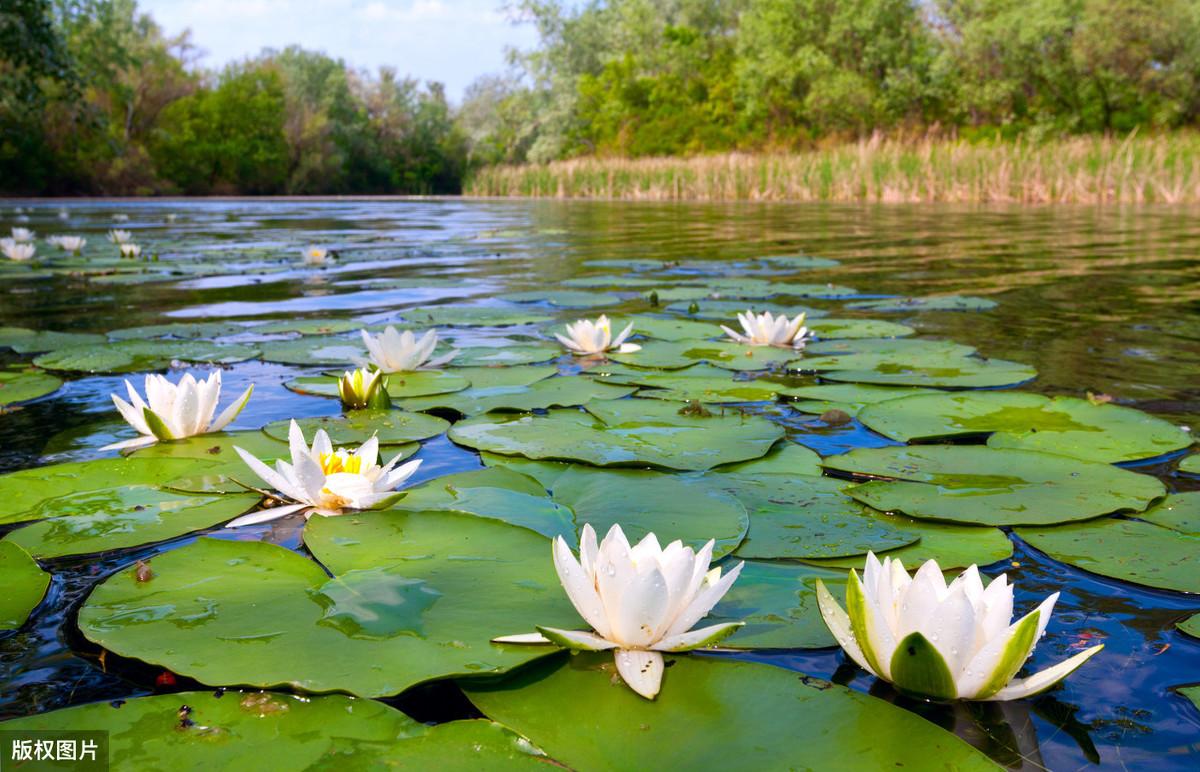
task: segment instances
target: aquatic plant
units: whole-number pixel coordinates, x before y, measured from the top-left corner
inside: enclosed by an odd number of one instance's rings
[[[611,322],[605,314],[594,321],[585,319],[566,325],[566,336],[556,333],[555,337],[573,354],[581,356],[594,356],[613,350],[628,353],[639,351],[640,345],[624,342],[633,332],[633,323],[628,324],[614,339],[611,330]]]
[[[113,402],[122,416],[142,437],[109,445],[105,450],[136,447],[160,440],[172,440],[220,431],[237,417],[247,404],[253,392],[253,383],[232,403],[214,418],[222,386],[221,370],[216,370],[207,379],[198,380],[188,372],[175,385],[162,375],[150,374],[145,377],[144,386],[146,397],[144,401],[127,379],[125,384],[129,398],[128,402],[115,393],[111,395]]]
[[[804,326],[807,315],[803,312],[790,321],[785,314],[774,316],[768,311],[756,315],[752,309],[736,315],[744,333],[739,333],[724,325],[720,326],[731,339],[739,343],[755,346],[773,346],[782,348],[803,349],[807,342],[808,328]]]
[[[372,335],[364,329],[361,333],[361,338],[369,353],[369,359],[357,358],[360,365],[372,364],[382,373],[410,372],[423,368],[436,368],[449,362],[459,353],[455,349],[438,358],[431,358],[439,340],[437,331],[433,329],[426,331],[418,340],[410,329],[400,333],[390,324],[380,335]]]

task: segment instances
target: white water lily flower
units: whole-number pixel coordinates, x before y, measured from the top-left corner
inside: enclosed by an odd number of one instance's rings
[[[64,208],[58,210],[57,217],[62,220],[66,220],[70,218],[70,214],[68,210]]]
[[[683,652],[716,644],[745,623],[724,623],[691,630],[719,601],[737,578],[744,564],[740,563],[723,576],[720,567],[709,569],[714,542],[710,540],[698,553],[676,540],[663,549],[652,532],[631,548],[619,525],[614,525],[598,547],[593,527],[584,525],[578,561],[561,536],[553,542],[552,553],[559,579],[575,608],[595,632],[537,627],[538,633],[493,638],[496,643],[553,644],[574,650],[599,651],[615,649],[615,663],[623,679],[637,693],[651,700],[659,693],[664,667],[662,652]]]
[[[864,669],[909,693],[940,700],[959,699],[997,701],[1020,699],[1048,690],[1105,647],[1097,645],[1028,678],[1013,679],[1044,632],[1059,593],[1052,594],[1034,610],[1010,626],[1013,610],[1013,588],[1002,573],[985,588],[976,565],[972,565],[948,585],[935,559],[927,561],[911,578],[899,560],[886,558],[882,563],[870,552],[861,578],[852,570],[847,587],[847,610],[843,610],[819,579],[817,583],[818,604],[826,624],[847,654]]]
[[[129,403],[114,393],[111,398],[124,419],[143,436],[135,439],[106,446],[105,450],[140,446],[152,443],[157,440],[171,440],[220,431],[234,419],[246,405],[253,391],[253,385],[249,386],[240,397],[214,418],[221,391],[221,371],[217,370],[205,380],[198,380],[189,373],[184,375],[176,385],[163,376],[155,374],[146,375],[144,385],[146,396],[145,402],[127,379],[125,383],[129,397]]]
[[[34,244],[18,242],[12,239],[7,238],[5,239],[0,239],[0,251],[9,259],[16,261],[26,261],[32,259],[36,252],[36,248]]]
[[[753,346],[772,346],[784,348],[802,349],[806,344],[807,329],[804,325],[807,316],[803,312],[790,321],[784,313],[774,317],[770,312],[755,314],[752,309],[743,314],[739,313],[737,317],[745,334],[736,332],[725,325],[720,326],[735,342]]]
[[[11,231],[11,237],[14,242],[31,242],[34,238],[34,232],[29,229],[21,227],[13,227]]]
[[[369,359],[356,358],[356,363],[364,367],[372,364],[380,371],[386,374],[390,373],[414,371],[420,368],[434,369],[449,362],[458,354],[458,350],[453,350],[444,356],[431,360],[430,358],[438,342],[437,330],[429,330],[418,340],[411,331],[398,332],[394,326],[388,326],[382,333],[376,336],[370,334],[365,329],[361,331],[362,339],[369,353]]]
[[[315,265],[324,264],[330,256],[329,250],[319,247],[311,246],[303,250],[304,263]]]
[[[61,236],[56,238],[55,243],[60,249],[77,254],[81,252],[83,248],[87,243],[85,238],[78,236]]]
[[[610,321],[606,315],[602,315],[596,320],[580,320],[566,326],[567,335],[556,334],[556,338],[573,354],[583,356],[599,355],[611,350],[616,350],[621,353],[630,353],[640,350],[641,345],[624,342],[633,332],[633,323],[628,324],[624,330],[613,339]]]
[[[132,243],[121,243],[119,246],[120,253],[123,258],[134,259],[140,256],[142,249],[140,246]]]
[[[127,222],[129,219],[129,215],[122,213],[117,213],[112,216],[112,220],[116,222]]]
[[[117,229],[113,229],[108,231],[107,237],[109,241],[115,244],[122,244],[130,242],[132,235],[131,231]]]
[[[379,466],[379,444],[376,437],[369,438],[357,451],[335,450],[325,430],[317,430],[311,448],[307,446],[301,429],[293,419],[289,429],[291,464],[277,459],[274,470],[246,451],[235,446],[235,450],[255,473],[278,492],[278,496],[292,503],[251,513],[230,521],[227,528],[266,522],[303,510],[307,518],[312,515],[337,516],[347,509],[360,510],[376,506],[396,496],[395,489],[412,475],[422,463],[419,459],[393,469],[403,454],[398,455],[385,465]]]

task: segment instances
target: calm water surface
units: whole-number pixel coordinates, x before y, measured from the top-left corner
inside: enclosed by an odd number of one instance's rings
[[[198,202],[68,203],[69,220],[58,219],[58,203],[3,202],[0,225],[34,227],[40,234],[79,233],[100,244],[115,212],[127,213],[137,241],[164,255],[217,246],[240,255],[236,275],[184,277],[160,283],[102,285],[64,277],[0,286],[0,324],[59,330],[96,331],[181,320],[353,316],[370,322],[387,320],[402,308],[446,302],[487,302],[500,289],[556,286],[590,260],[610,258],[725,259],[796,253],[839,259],[841,266],[809,272],[803,280],[845,284],[865,295],[918,295],[953,292],[993,298],[1000,306],[984,313],[929,312],[886,317],[918,327],[919,334],[974,345],[984,354],[1034,364],[1041,374],[1027,389],[1047,394],[1105,393],[1118,401],[1193,427],[1200,422],[1200,224],[1196,211],[1163,209],[967,209],[944,207],[424,201],[202,201]],[[1200,598],[1107,580],[1054,562],[1018,541],[1014,565],[994,565],[1017,581],[1020,608],[1061,587],[1064,596],[1031,664],[1042,667],[1099,640],[1107,650],[1047,696],[1010,704],[938,706],[910,702],[850,666],[835,649],[742,655],[847,684],[905,706],[963,737],[1013,768],[1196,769],[1200,764],[1200,711],[1171,688],[1200,682],[1200,642],[1174,630],[1174,623],[1200,610]],[[172,688],[156,684],[158,670],[100,652],[75,631],[73,617],[95,583],[120,567],[191,540],[187,538],[104,557],[53,561],[50,595],[22,631],[0,635],[0,719],[76,704],[194,686],[182,678]],[[57,395],[0,418],[0,471],[95,457],[120,426],[108,396],[122,379],[100,376],[72,380]],[[249,361],[226,371],[227,393],[256,382],[255,397],[232,428],[254,428],[281,418],[335,413],[337,403],[288,393],[281,384],[304,369]],[[826,454],[881,441],[856,425],[830,434],[796,413],[792,438]],[[419,480],[479,467],[476,456],[440,438],[426,443]],[[455,719],[468,709],[451,687],[394,701],[424,720]],[[333,247],[343,254],[336,268],[312,269],[299,265],[299,248],[310,243]],[[1200,487],[1175,473],[1173,460],[1141,467],[1177,491]],[[298,524],[258,532],[298,549]],[[382,286],[378,279],[445,279],[432,287]],[[13,205],[33,206],[28,223],[14,221]],[[0,351],[0,365],[18,358]]]

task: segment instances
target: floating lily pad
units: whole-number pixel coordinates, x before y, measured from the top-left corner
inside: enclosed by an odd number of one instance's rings
[[[361,329],[363,325],[359,322],[353,320],[335,319],[284,319],[254,326],[247,330],[255,334],[278,334],[295,333],[306,336],[319,335],[334,335]]]
[[[1028,365],[1005,360],[968,357],[937,364],[918,364],[908,365],[881,362],[861,365],[851,357],[843,357],[839,367],[820,371],[821,378],[836,381],[888,385],[945,388],[990,388],[1019,385],[1036,377],[1037,371]]]
[[[1195,637],[1200,637],[1200,614],[1196,614],[1176,624],[1177,628],[1183,632]],[[1193,702],[1200,708],[1200,687],[1194,687],[1193,690],[1196,696],[1192,698]]]
[[[838,366],[836,359],[816,359],[820,357],[842,357],[853,354],[864,358],[858,361],[893,362],[900,363],[948,361],[977,353],[974,347],[949,341],[914,338],[875,338],[857,339],[844,339],[822,340],[809,343],[803,353],[814,370],[831,369]]]
[[[97,373],[103,372],[124,373],[168,368],[175,360],[197,363],[230,364],[258,356],[259,350],[250,346],[220,344],[196,340],[162,340],[130,340],[55,349],[34,359],[34,364],[48,370]]]
[[[581,376],[565,376],[542,380],[526,386],[498,386],[487,388],[473,388],[458,392],[403,401],[399,406],[409,410],[449,409],[464,415],[476,415],[492,411],[512,411],[523,412],[554,407],[567,407],[585,404],[593,400],[619,399],[633,393],[636,388],[605,383]]]
[[[647,533],[654,532],[663,544],[678,539],[697,549],[711,539],[715,540],[714,557],[720,557],[733,551],[744,538],[748,523],[746,508],[735,498],[705,478],[690,477],[638,470],[613,470],[573,465],[554,481],[552,491],[554,500],[572,508],[578,527],[589,524],[602,536],[615,524],[619,524],[631,540],[638,540]]]
[[[519,386],[528,386],[559,374],[555,365],[515,365],[506,366],[455,367],[453,372],[467,378],[470,382],[472,389],[486,389]]]
[[[469,366],[482,367],[493,367],[535,364],[549,361],[563,355],[565,351],[558,345],[546,343],[542,344],[512,345],[489,347],[469,347],[461,349],[449,365],[456,368]]]
[[[248,765],[247,748],[269,748],[272,769],[285,770],[317,769],[336,759],[352,759],[351,768],[362,769],[393,766],[430,769],[461,765],[463,769],[544,769],[547,761],[528,743],[499,725],[485,720],[456,721],[427,727],[384,703],[336,695],[315,697],[255,692],[185,692],[86,704],[6,722],[5,729],[26,734],[37,732],[71,732],[83,727],[107,732],[107,756],[127,769],[160,769],[167,759],[173,769],[240,769]],[[180,713],[185,704],[191,711]]]
[[[897,529],[905,530],[919,537],[919,541],[908,546],[888,551],[886,555],[900,562],[909,571],[915,570],[929,559],[936,559],[943,570],[966,567],[970,565],[986,566],[1011,557],[1014,551],[1012,543],[1006,534],[999,529],[920,521],[900,516],[880,515],[880,517]],[[865,561],[861,556],[827,559],[807,559],[803,562],[817,566],[834,569],[863,569]]]
[[[38,559],[45,559],[102,552],[158,542],[217,525],[247,512],[262,498],[256,494],[209,496],[195,496],[143,486],[120,488],[75,494],[49,499],[36,512],[44,519],[9,533],[5,540],[18,544]]]
[[[420,370],[386,375],[387,390],[390,396],[397,399],[443,394],[461,391],[470,385],[470,381],[461,375],[449,371],[433,370]],[[284,383],[287,388],[298,393],[329,397],[339,398],[339,378],[327,376],[303,376]]]
[[[450,439],[462,445],[505,455],[518,455],[538,459],[570,459],[603,466],[642,464],[684,470],[699,470],[726,463],[760,457],[783,435],[781,428],[762,417],[737,415],[700,417],[680,415],[675,404],[646,400],[612,400],[589,403],[586,410],[551,410],[546,415],[486,416],[457,423],[449,432]]]
[[[854,417],[865,407],[883,401],[924,394],[936,394],[942,392],[920,388],[885,386],[847,383],[797,387],[788,391],[788,396],[799,399],[789,404],[792,408],[804,413],[821,414],[831,410],[840,410]]]
[[[0,407],[31,401],[55,392],[62,386],[63,380],[46,373],[31,370],[29,371],[0,371]]]
[[[549,538],[562,536],[571,544],[576,543],[574,518],[571,510],[551,501],[545,488],[534,479],[506,468],[500,467],[443,476],[408,490],[390,508],[406,510],[440,510],[464,513],[497,520],[531,530]]]
[[[1200,537],[1187,535],[1152,523],[1112,518],[1051,528],[1019,528],[1015,533],[1034,547],[1055,559],[1099,575],[1152,587],[1180,592],[1200,593]]]
[[[670,748],[670,767],[697,771],[729,769],[731,760],[742,769],[828,769],[833,764],[847,769],[928,768],[932,758],[949,770],[995,770],[993,762],[958,738],[913,713],[828,682],[760,664],[690,655],[669,657],[660,695],[652,702],[617,684],[611,652],[550,657],[501,681],[464,681],[460,684],[479,710],[519,732],[566,766],[575,769],[640,769]],[[792,716],[804,716],[802,721],[780,720]]]
[[[562,281],[561,285],[577,288],[608,288],[631,289],[651,288],[668,284],[661,279],[645,277],[622,275],[594,275],[596,276],[574,277]]]
[[[995,301],[984,298],[954,295],[933,297],[923,297],[891,298],[879,300],[863,301],[850,304],[850,308],[882,312],[956,311],[980,311],[989,310],[998,306]]]
[[[1178,469],[1184,473],[1196,475],[1200,475],[1200,454],[1193,454],[1183,459],[1180,463]]]
[[[247,328],[241,325],[224,322],[176,322],[170,323],[124,328],[109,331],[108,336],[111,340],[126,340],[159,338],[204,339],[215,338],[244,332]]]
[[[1192,536],[1200,536],[1200,490],[1169,495],[1156,505],[1137,515],[1137,519],[1143,520]]]
[[[794,442],[779,443],[768,453],[761,458],[739,463],[722,466],[712,470],[712,474],[724,474],[728,473],[750,475],[780,474],[798,476],[822,476],[821,457],[810,449]]]
[[[49,585],[50,578],[23,548],[7,539],[0,542],[0,574],[4,582],[4,592],[0,594],[0,630],[14,630],[20,628],[33,610],[41,601]]]
[[[775,314],[785,313],[789,318],[804,312],[809,320],[828,315],[825,311],[804,306],[776,302],[700,299],[702,300],[673,302],[666,306],[664,310],[697,318],[719,320],[727,324],[737,319],[735,315],[751,310],[758,313],[769,311]]]
[[[842,319],[820,318],[805,323],[812,335],[822,339],[845,339],[902,337],[915,334],[915,330],[909,326],[881,320],[865,319]]]
[[[829,570],[796,563],[747,560],[737,580],[702,624],[742,621],[744,625],[730,638],[721,643],[721,647],[751,649],[794,648],[821,648],[835,646],[836,642],[821,617],[816,600],[815,582],[819,577],[832,592],[842,596],[848,573],[838,570]],[[726,570],[736,563],[727,560]]]
[[[328,433],[333,444],[337,446],[358,445],[376,435],[381,445],[396,445],[419,441],[442,434],[450,425],[448,421],[422,413],[393,410],[382,411],[361,410],[348,412],[345,416],[312,417],[296,420],[310,444],[317,430],[322,429]],[[287,441],[290,420],[282,420],[267,425],[262,430],[269,436],[279,440]]]
[[[158,481],[160,487],[186,493],[243,493],[247,489],[235,481],[256,485],[262,484],[237,454],[233,447],[240,447],[270,465],[277,459],[291,460],[287,442],[270,437],[261,431],[257,431],[223,432],[164,442],[160,441],[150,446],[138,449],[130,454],[130,460],[145,461],[151,459],[196,459],[200,461],[200,470],[193,468],[181,476]],[[413,442],[410,449],[414,454],[420,446]]]
[[[587,308],[612,305],[622,302],[622,298],[611,294],[578,290],[532,290],[526,291],[505,293],[495,296],[499,299],[520,303],[535,302],[545,302],[551,305],[566,308]]]
[[[403,319],[413,324],[435,326],[504,326],[534,324],[550,321],[552,317],[524,308],[510,308],[487,306],[460,306],[446,305],[429,307],[418,309],[408,309],[402,312]]]
[[[61,514],[50,502],[54,499],[66,496],[130,489],[137,486],[151,487],[185,474],[196,474],[214,467],[215,463],[197,459],[171,458],[151,458],[147,459],[119,458],[57,464],[0,475],[0,499],[5,505],[0,511],[0,524],[47,518]]]
[[[89,333],[43,331],[17,327],[0,327],[0,348],[8,347],[20,354],[40,353],[68,347],[103,344],[106,339],[104,335]]]
[[[739,403],[765,401],[775,401],[779,396],[790,394],[790,388],[766,379],[734,380],[728,373],[723,376],[691,377],[687,370],[679,373],[661,374],[652,373],[623,379],[646,388],[638,392],[639,397],[689,402],[693,401],[716,405],[726,403]]]
[[[267,341],[260,344],[262,361],[284,364],[307,365],[346,365],[366,356],[366,351],[360,340],[349,338],[326,336],[309,336],[289,340]]]
[[[767,264],[773,269],[801,270],[819,268],[829,268],[841,265],[838,260],[827,258],[822,258],[805,255],[782,255],[778,256],[765,256],[756,259]]]
[[[984,525],[1041,525],[1088,519],[1119,511],[1141,511],[1166,492],[1160,480],[1105,464],[1034,451],[965,446],[918,446],[861,449],[824,459],[824,467],[879,479],[846,490],[851,496],[879,510],[902,512],[916,518]]]
[[[634,333],[659,340],[667,341],[692,340],[723,336],[724,334],[718,325],[714,323],[675,318],[643,316],[633,316],[614,320],[613,329],[623,329],[627,324],[632,322],[634,326]]]
[[[750,346],[728,341],[683,340],[679,341],[649,341],[643,344],[641,350],[628,353],[610,352],[608,356],[615,361],[642,367],[669,369],[681,369],[700,362],[707,362],[719,367],[732,370],[758,370],[793,360],[797,354],[794,350],[767,346]]]
[[[1089,460],[1115,463],[1155,457],[1190,445],[1192,440],[1187,432],[1168,422],[1134,409],[1110,404],[1095,404],[1087,400],[1068,397],[1047,398],[1041,395],[1017,392],[974,392],[949,394],[930,394],[883,402],[865,408],[857,416],[862,423],[889,438],[905,442],[977,434],[991,434],[987,443],[990,447],[1040,450]]]
[[[537,619],[539,623],[568,627],[579,620],[553,574],[549,540],[527,530],[476,517],[443,512],[380,511],[310,519],[305,529],[305,545],[335,576],[331,579],[318,564],[288,549],[267,543],[202,539],[154,558],[152,580],[138,583],[133,570],[117,573],[97,587],[79,613],[79,627],[90,640],[123,656],[139,658],[210,685],[286,686],[311,692],[344,691],[361,696],[386,696],[433,678],[502,672],[546,652],[495,646],[489,638],[510,629],[514,619]]]

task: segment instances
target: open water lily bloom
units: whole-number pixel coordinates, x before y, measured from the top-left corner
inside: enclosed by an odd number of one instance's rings
[[[573,354],[581,356],[599,355],[611,350],[615,350],[621,353],[630,353],[640,350],[641,345],[624,342],[633,333],[633,323],[628,324],[620,334],[613,338],[611,330],[611,322],[605,314],[594,321],[585,319],[566,326],[567,335],[556,334],[556,338]]]
[[[16,261],[27,261],[33,258],[36,253],[36,249],[35,245],[16,241],[10,238],[0,239],[0,251],[6,258]]]
[[[131,243],[122,243],[118,245],[121,256],[128,259],[134,259],[140,256],[142,250],[141,246]]]
[[[314,246],[310,246],[303,250],[304,263],[315,265],[325,264],[330,256],[330,251],[324,248]]]
[[[664,668],[663,652],[683,652],[716,644],[742,626],[742,622],[724,623],[691,630],[722,598],[741,572],[741,562],[725,575],[719,567],[709,569],[714,542],[710,540],[698,553],[676,540],[663,549],[652,532],[631,548],[620,526],[614,525],[599,546],[591,524],[583,526],[578,560],[560,535],[553,543],[552,554],[558,576],[573,605],[594,632],[537,627],[538,633],[497,637],[495,643],[552,644],[575,650],[593,651],[614,650],[616,667],[626,683],[641,696],[654,700],[660,689]]]
[[[882,563],[870,552],[861,578],[852,570],[847,587],[847,610],[843,610],[819,579],[817,583],[818,604],[826,624],[846,653],[863,668],[908,693],[939,700],[1003,701],[1026,698],[1051,688],[1104,648],[1097,645],[1025,679],[1014,678],[1044,633],[1059,593],[1052,594],[1035,609],[1012,625],[1013,588],[1002,573],[985,588],[977,568],[973,564],[948,585],[936,561],[927,561],[911,578],[900,562],[886,557]]]
[[[11,229],[11,238],[17,242],[31,242],[34,238],[34,232],[30,229],[19,227],[15,227]]]
[[[451,361],[459,352],[454,350],[439,358],[430,359],[438,343],[438,335],[436,330],[428,330],[419,339],[410,331],[398,332],[394,326],[388,326],[380,335],[373,335],[365,330],[361,331],[362,340],[368,351],[369,359],[359,358],[356,364],[362,366],[373,365],[384,374],[391,373],[414,371],[420,368],[434,369]]]
[[[131,241],[132,237],[132,233],[128,230],[113,229],[108,231],[107,236],[108,240],[115,244],[123,244]]]
[[[770,346],[800,350],[806,345],[808,331],[805,326],[806,314],[802,312],[790,321],[784,313],[774,317],[770,312],[755,314],[751,309],[744,313],[740,313],[736,316],[744,332],[739,333],[726,326],[721,326],[728,336],[738,343],[754,346]]]
[[[281,459],[276,461],[274,469],[241,448],[235,446],[236,451],[256,475],[276,491],[275,496],[290,503],[251,513],[230,521],[226,527],[235,527],[265,522],[303,511],[306,517],[313,515],[336,516],[347,510],[369,509],[393,498],[397,488],[415,472],[422,462],[418,460],[396,467],[401,455],[395,457],[385,465],[379,465],[379,442],[374,436],[356,450],[334,449],[327,433],[323,430],[317,430],[311,447],[307,445],[301,429],[293,419],[289,428],[290,464]]]
[[[81,252],[87,242],[85,238],[78,236],[58,236],[53,243],[62,250],[77,254]]]
[[[144,384],[146,399],[142,399],[129,381],[125,381],[129,398],[128,402],[115,393],[111,396],[123,418],[143,436],[134,439],[109,445],[104,450],[129,448],[150,444],[158,440],[171,440],[220,431],[234,419],[246,405],[253,391],[253,385],[247,388],[240,397],[214,418],[221,391],[221,371],[217,370],[205,380],[198,380],[189,373],[184,375],[177,384],[171,383],[166,377],[155,374],[147,375]]]

